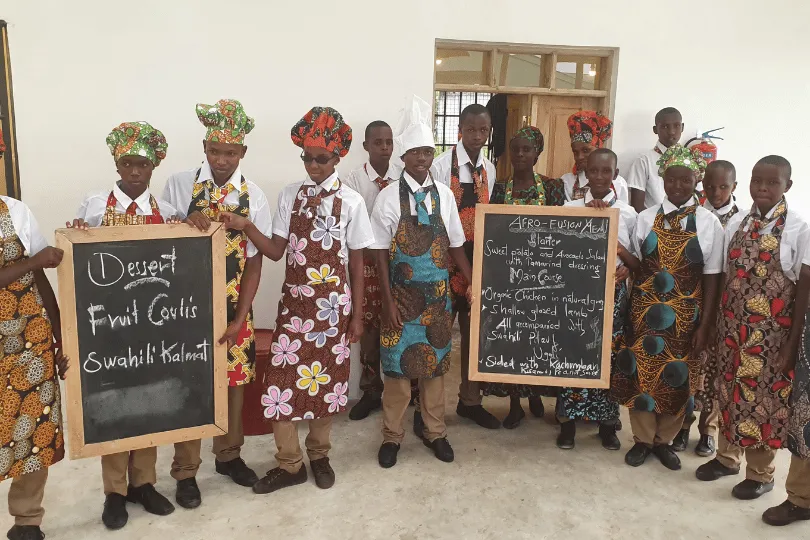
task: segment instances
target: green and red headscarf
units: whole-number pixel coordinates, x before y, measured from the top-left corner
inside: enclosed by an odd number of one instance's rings
[[[106,139],[108,147],[116,163],[124,156],[140,156],[149,159],[156,168],[165,157],[168,145],[163,133],[146,122],[125,122],[113,129]]]

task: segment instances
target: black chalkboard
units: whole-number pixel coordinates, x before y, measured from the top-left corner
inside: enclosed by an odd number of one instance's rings
[[[605,388],[609,386],[609,373],[618,211],[580,208],[481,205],[476,208],[477,218],[475,235],[474,290],[478,291],[473,316],[472,353],[478,362],[471,362],[471,379],[484,381]]]

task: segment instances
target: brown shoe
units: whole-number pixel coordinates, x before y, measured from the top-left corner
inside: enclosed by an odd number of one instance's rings
[[[309,462],[312,469],[316,484],[320,489],[329,489],[335,484],[335,473],[329,463],[329,458],[327,457],[314,460]]]
[[[297,473],[291,473],[277,467],[267,472],[266,476],[255,483],[252,488],[255,494],[268,494],[281,489],[301,484],[306,482],[308,477],[306,467],[303,463]]]
[[[775,507],[770,508],[763,513],[762,518],[766,524],[774,526],[783,526],[788,525],[796,521],[805,520],[810,520],[810,509],[806,508],[801,508],[786,500],[786,501]]]

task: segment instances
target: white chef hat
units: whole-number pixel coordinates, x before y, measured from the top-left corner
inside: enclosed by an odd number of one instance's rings
[[[406,102],[405,106],[400,112],[400,119],[395,134],[394,142],[397,157],[414,148],[427,147],[435,148],[434,134],[431,125],[431,118],[432,112],[430,104],[413,94]]]

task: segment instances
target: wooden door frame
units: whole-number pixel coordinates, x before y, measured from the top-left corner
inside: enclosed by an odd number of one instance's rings
[[[0,122],[6,146],[6,150],[0,161],[0,166],[3,170],[5,182],[0,184],[0,193],[19,199],[21,195],[20,189],[18,155],[17,153],[16,136],[11,73],[7,23],[0,19]]]

